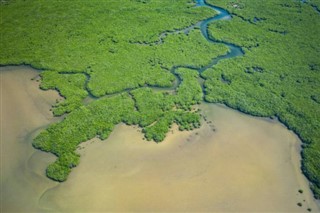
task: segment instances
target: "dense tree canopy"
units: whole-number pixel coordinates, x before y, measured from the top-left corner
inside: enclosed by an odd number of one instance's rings
[[[320,195],[320,44],[320,0],[270,0],[266,1],[246,0],[207,0],[208,3],[227,9],[232,14],[232,19],[214,22],[208,27],[209,35],[215,42],[209,42],[202,34],[197,23],[216,14],[208,7],[195,7],[195,1],[189,0],[174,1],[170,0],[80,1],[9,0],[0,2],[1,12],[0,32],[1,38],[0,65],[16,65],[27,64],[42,70],[41,75],[41,89],[56,89],[65,99],[54,106],[53,113],[57,116],[68,113],[63,121],[51,125],[36,137],[34,143],[35,147],[54,154],[59,158],[47,168],[47,176],[58,181],[64,181],[70,172],[79,162],[79,155],[75,152],[80,143],[97,136],[103,139],[107,138],[115,125],[122,122],[141,126],[146,140],[162,141],[172,124],[176,123],[181,130],[189,130],[200,126],[200,115],[191,107],[204,99],[209,102],[221,103],[250,114],[260,116],[276,116],[282,122],[297,133],[304,142],[303,157],[303,171],[312,183],[312,188],[319,199]],[[236,44],[245,52],[243,56],[230,58],[224,57],[229,50],[224,42]],[[220,57],[219,63],[199,74],[199,70]],[[93,100],[88,103],[83,100],[89,95]]]
[[[227,9],[233,14],[233,19],[227,22],[223,21],[212,23],[209,28],[210,35],[216,39],[233,43],[242,47],[245,52],[244,56],[222,61],[212,68],[205,71],[202,76],[207,79],[205,83],[206,101],[223,103],[247,113],[260,116],[276,116],[282,122],[297,133],[305,144],[302,155],[303,159],[302,163],[303,171],[312,182],[315,194],[319,199],[320,193],[320,64],[320,14],[317,10],[318,1],[293,1],[279,0],[257,1],[249,0],[235,1],[209,0],[209,2]]]

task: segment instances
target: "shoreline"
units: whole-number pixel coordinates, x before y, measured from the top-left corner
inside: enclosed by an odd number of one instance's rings
[[[158,144],[142,140],[143,135],[141,133],[139,128],[132,126],[127,126],[120,123],[111,134],[108,140],[100,142],[100,141],[87,145],[86,149],[79,150],[84,152],[80,165],[78,166],[70,176],[70,180],[66,182],[58,184],[54,183],[46,178],[44,172],[45,166],[51,158],[45,153],[34,150],[30,144],[26,144],[33,153],[32,155],[29,155],[27,164],[28,166],[23,172],[22,179],[27,173],[28,180],[34,180],[29,183],[39,184],[36,180],[40,180],[55,186],[55,188],[48,187],[46,190],[41,189],[41,197],[39,201],[36,201],[40,204],[39,208],[44,209],[50,208],[51,202],[54,201],[60,209],[67,211],[71,209],[72,205],[76,209],[76,205],[87,204],[80,199],[76,198],[76,192],[83,193],[87,191],[88,194],[93,193],[92,198],[102,202],[101,198],[96,197],[95,192],[96,192],[103,197],[107,196],[100,193],[108,189],[112,190],[112,183],[116,184],[120,190],[133,189],[129,192],[134,193],[137,188],[140,191],[139,185],[141,178],[152,178],[148,181],[160,181],[160,182],[151,185],[141,186],[142,187],[154,187],[158,186],[165,187],[164,183],[168,184],[175,187],[181,187],[186,188],[189,190],[196,190],[195,193],[200,193],[199,197],[203,198],[202,202],[207,199],[206,195],[206,188],[209,188],[208,182],[202,182],[209,177],[214,178],[213,184],[215,182],[223,181],[223,178],[228,179],[221,173],[217,176],[216,169],[224,167],[214,162],[229,162],[230,159],[223,157],[225,154],[229,155],[234,152],[228,148],[227,144],[231,142],[229,139],[222,143],[218,141],[217,134],[224,135],[221,133],[223,126],[228,126],[232,125],[233,121],[223,122],[222,121],[227,118],[229,114],[239,114],[240,117],[250,117],[250,119],[259,121],[259,123],[266,123],[266,118],[260,118],[252,116],[248,116],[242,113],[238,112],[220,104],[219,105],[207,103],[201,103],[202,108],[207,105],[209,109],[216,108],[212,112],[214,116],[219,116],[220,112],[214,112],[217,110],[223,111],[224,110],[228,111],[228,114],[220,115],[223,119],[218,117],[212,121],[212,124],[216,130],[214,131],[210,128],[211,123],[202,122],[201,128],[190,132],[185,131],[181,132],[177,130],[172,135],[172,128],[169,132],[164,142]],[[304,187],[302,195],[298,194],[298,186],[294,191],[297,195],[289,195],[292,196],[297,196],[299,199],[293,204],[295,209],[298,202],[302,202],[304,208],[297,208],[302,210],[307,206],[300,197],[305,196],[309,194],[309,189]],[[252,146],[240,138],[247,134],[239,132],[241,137],[235,140],[238,141],[241,139],[245,144],[238,147],[239,150],[235,150],[234,154],[242,150],[244,151]],[[300,153],[296,148],[291,150],[291,157],[289,158],[299,164]],[[161,200],[173,208],[173,203],[165,198],[166,192],[159,188]],[[211,195],[222,202],[223,193],[229,193],[219,188],[219,193]],[[238,160],[227,165],[234,167],[234,170],[238,172],[233,175],[248,175],[247,173],[243,173],[234,165]],[[190,201],[186,195],[181,195],[183,199],[189,200],[191,209],[195,209],[198,204],[194,201]],[[206,150],[216,151],[218,147],[222,147],[223,152],[214,153],[209,155]],[[210,138],[213,136],[214,143],[209,142],[206,138],[206,142],[201,142],[201,137],[206,137]],[[304,178],[297,164],[295,175],[292,176],[298,176]],[[83,186],[82,183],[89,181],[92,185],[92,190]],[[37,88],[37,91],[47,96],[51,91],[43,91]],[[246,187],[241,190],[250,194],[254,192]],[[267,196],[269,192],[262,190],[256,196],[261,196],[261,193]],[[227,207],[215,202],[216,207],[227,209]],[[250,176],[251,179],[257,181],[263,181],[263,179],[255,179],[259,176]],[[152,192],[148,190],[141,195],[146,199],[149,199],[146,193]],[[63,193],[69,193],[70,198],[63,199]],[[132,209],[133,201],[128,202],[130,203],[126,203],[127,207]],[[234,205],[243,208],[245,208],[244,204],[237,203],[230,206]],[[161,210],[161,205],[156,204],[156,200],[151,202],[155,202],[153,207],[157,207]],[[117,192],[120,200],[124,195],[123,193]],[[180,185],[181,178],[188,181]],[[23,184],[19,184],[22,189],[28,191]],[[239,185],[234,185],[241,188],[243,181],[239,181]],[[279,126],[279,122],[271,122],[270,126],[272,124]],[[128,136],[123,136],[123,131],[128,131]],[[239,128],[247,123],[239,123],[238,129]],[[251,168],[250,165],[245,164],[241,164],[242,166],[247,165],[245,168]],[[67,207],[66,202],[70,201],[71,207]],[[159,173],[158,169],[159,166],[164,173]],[[191,187],[191,183],[196,184],[196,188]],[[32,117],[29,122],[33,123],[32,120],[38,117]],[[208,166],[215,170],[209,170],[205,168]],[[25,85],[31,84],[29,82],[24,80]],[[18,144],[16,148],[21,148],[22,144]],[[125,182],[114,182],[118,179]],[[98,208],[106,208],[98,204]],[[222,124],[216,124],[219,119]],[[163,177],[164,182],[163,182],[158,178]],[[277,193],[275,191],[273,196],[277,197]],[[230,131],[234,133],[227,137],[231,137],[236,132]],[[31,137],[34,133],[30,135],[26,135],[26,137]],[[97,187],[101,183],[104,187]],[[12,190],[17,190],[17,188],[13,186]],[[90,211],[89,207],[83,207],[89,211]],[[267,162],[273,159],[275,157],[271,157]],[[137,183],[130,181],[132,180],[137,180]],[[48,110],[51,105],[46,105]],[[47,115],[50,114],[50,111],[46,111]],[[314,206],[312,211],[317,211]],[[26,72],[30,72],[30,69],[26,69]],[[204,109],[200,113],[206,113]],[[253,155],[250,151],[247,155]],[[243,156],[237,154],[237,158]],[[118,170],[114,168],[112,168],[117,165]],[[268,188],[268,185],[264,184],[264,187]],[[243,197],[243,203],[247,197]],[[212,163],[208,164],[209,158]],[[160,176],[150,175],[153,173]],[[197,165],[197,162],[202,162],[201,164]],[[177,210],[178,210],[184,207],[180,206]],[[119,208],[121,207],[116,205],[115,208]],[[48,119],[52,119],[51,114]],[[126,146],[121,146],[124,142]],[[20,154],[15,152],[9,152],[11,153]],[[12,181],[16,180],[13,176]],[[32,71],[35,73],[38,71],[34,70]],[[35,82],[34,86],[39,84]],[[252,130],[250,131],[253,133],[256,131]],[[129,139],[127,143],[125,138]],[[147,164],[152,162],[156,164]],[[46,185],[41,184],[38,187]],[[276,188],[273,189],[270,184],[271,189],[276,190]],[[178,171],[182,168],[186,168],[185,169]],[[134,184],[129,187],[130,183]],[[26,100],[30,98],[26,96]],[[301,147],[301,143],[297,145]],[[175,164],[179,166],[175,168]],[[30,172],[35,175],[28,174]],[[207,187],[203,188],[203,184]],[[166,188],[166,190],[170,190],[170,188]],[[224,195],[227,197],[232,195]],[[116,199],[110,197],[111,200]],[[197,203],[201,200],[197,199]],[[52,209],[56,209],[54,205]],[[232,147],[239,145],[235,144]],[[130,156],[133,157],[130,161]],[[170,169],[169,174],[167,169]],[[229,183],[232,185],[233,181]],[[279,201],[276,202],[280,205]],[[15,77],[21,77],[20,75]],[[19,90],[15,91],[19,93]],[[28,93],[30,95],[36,95]],[[203,129],[206,125],[206,129]],[[201,133],[198,131],[204,131]],[[281,158],[281,155],[277,156]],[[204,158],[201,156],[207,156]],[[199,161],[195,160],[199,158]],[[228,168],[226,165],[224,168]],[[81,191],[77,191],[78,188]],[[62,200],[61,200],[60,196],[62,196]],[[248,204],[247,209],[249,206],[249,202]],[[299,159],[294,159],[296,157]],[[39,159],[41,163],[39,164]],[[212,176],[211,174],[216,174]],[[235,178],[236,183],[238,183]],[[135,204],[138,205],[139,202]],[[13,77],[14,73],[12,73]],[[121,175],[125,174],[125,176]],[[127,185],[127,187],[123,186]],[[98,201],[91,201],[94,202]]]
[[[250,116],[269,121],[270,122],[278,122],[280,123],[290,131],[291,131],[298,137],[301,142],[300,146],[301,150],[300,152],[301,162],[303,159],[302,153],[303,147],[303,145],[306,144],[301,138],[299,134],[292,129],[285,123],[280,120],[277,116],[273,116],[272,118],[268,117],[257,116],[249,113],[238,108],[235,108],[226,104],[227,103],[219,103],[209,102],[204,98],[202,102],[202,103],[207,104],[216,104],[222,106],[222,107],[231,109]],[[23,68],[31,69],[40,74],[41,70],[42,71],[46,69],[39,69],[35,68],[31,65],[27,64],[24,64],[20,65],[0,65],[0,71],[1,73],[1,69],[5,69],[14,70],[18,68],[19,69],[25,69]],[[123,93],[123,91],[105,95],[100,97],[96,97],[91,95],[90,91],[86,89],[89,93],[89,96],[82,101],[90,103],[92,98],[95,100],[98,99],[105,97],[112,96]],[[52,90],[42,90],[43,91],[52,91],[57,92],[59,96],[56,100],[64,98],[59,93],[59,91],[50,89]],[[311,185],[312,183],[308,178],[301,168],[303,168],[301,164],[300,171],[308,180]],[[166,87],[162,87],[153,86],[149,87],[156,90],[159,89],[166,89]],[[57,121],[63,119],[66,115],[65,113],[64,115],[55,117]],[[31,81],[35,81],[39,84],[39,80],[31,79],[29,80]],[[176,89],[171,87],[167,89],[169,90],[173,90],[174,91]],[[138,88],[132,88],[127,90],[130,91]],[[179,79],[179,77],[174,74],[177,79]],[[51,155],[50,151],[45,153],[50,153]],[[72,74],[74,73],[70,73],[68,74]],[[201,76],[199,77],[203,79]],[[203,90],[203,94],[205,93]],[[175,86],[178,87],[179,85]]]
[[[0,72],[2,84],[1,85],[1,133],[1,166],[1,207],[4,212],[9,211],[41,211],[37,206],[37,195],[43,191],[46,187],[50,187],[56,183],[47,178],[44,173],[46,165],[53,160],[53,156],[35,149],[31,146],[34,135],[38,131],[51,123],[60,119],[53,117],[50,111],[51,106],[59,96],[57,92],[53,91],[43,91],[39,89],[39,82],[30,80],[38,75],[38,71],[34,69],[22,67],[11,67],[6,69],[1,67]]]
[[[73,204],[65,211],[71,211],[80,208],[84,211],[94,210],[99,211],[105,210],[102,200],[114,211],[142,210],[177,211],[189,210],[214,211],[235,211],[240,209],[244,211],[253,210],[261,211],[265,206],[265,210],[274,211],[278,208],[282,211],[304,211],[314,201],[306,180],[299,170],[299,153],[300,145],[297,138],[278,123],[271,124],[261,119],[245,115],[236,111],[214,105],[209,104],[201,106],[218,116],[221,123],[220,112],[226,110],[230,114],[237,114],[252,122],[265,129],[265,125],[277,129],[281,131],[275,134],[285,135],[285,141],[272,142],[276,147],[270,147],[268,143],[252,142],[247,141],[251,134],[256,137],[255,131],[250,133],[236,132],[237,136],[227,135],[222,132],[225,127],[232,125],[222,120],[223,126],[217,123],[203,123],[200,129],[192,131],[180,131],[174,126],[168,134],[163,143],[154,143],[142,140],[142,136],[137,127],[118,124],[107,140],[102,141],[95,139],[85,142],[80,151],[82,161],[70,176],[68,180],[43,197],[43,205],[56,202],[58,207],[66,206],[65,202],[60,200],[59,196],[71,197],[77,194],[84,194],[93,206],[82,206],[74,196]],[[267,171],[273,171],[274,166],[279,173],[289,170],[294,172],[286,175],[273,176]],[[202,200],[204,207],[199,208],[200,198],[206,200],[210,198],[212,207]],[[170,197],[178,203],[184,203],[183,207],[170,202]],[[290,185],[297,176],[299,185]],[[80,184],[90,181],[90,189]],[[196,194],[192,202],[186,194]],[[223,200],[231,205],[225,206],[218,203]],[[153,200],[154,194],[158,194],[159,202]],[[219,141],[223,135],[228,136],[223,141]],[[318,207],[312,206],[314,212],[318,212]],[[302,208],[296,205],[300,202],[304,204]],[[233,137],[238,138],[235,142],[229,140]],[[297,142],[292,144],[287,142],[293,140]],[[303,188],[302,195],[297,191]],[[215,132],[211,128],[211,124],[215,127]],[[278,181],[285,185],[277,185]],[[281,158],[280,165],[276,165]],[[282,156],[281,152],[288,153]],[[253,148],[256,152],[250,152]],[[254,205],[256,201],[260,205]],[[292,201],[288,202],[289,196]],[[228,149],[235,146],[233,150]],[[190,205],[186,204],[187,199]],[[183,186],[183,190],[178,188]],[[238,179],[239,176],[244,178]],[[212,182],[208,180],[212,178]]]

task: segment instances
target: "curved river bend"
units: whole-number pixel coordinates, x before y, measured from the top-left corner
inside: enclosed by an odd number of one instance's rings
[[[227,54],[223,55],[217,57],[212,59],[210,63],[200,68],[192,67],[193,66],[177,65],[173,66],[170,70],[173,75],[175,76],[176,80],[173,87],[166,87],[148,86],[155,90],[171,92],[175,90],[179,85],[181,83],[179,78],[175,71],[180,68],[187,68],[197,70],[200,74],[207,69],[212,67],[222,60],[227,59],[245,55],[241,47],[234,44],[223,41],[221,41],[209,36],[208,29],[208,25],[213,22],[222,20],[226,20],[231,19],[230,13],[222,8],[211,5],[206,3],[205,0],[197,0],[196,6],[201,7],[207,7],[214,10],[219,14],[201,21],[196,24],[183,29],[171,32],[165,32],[161,33],[159,37],[159,41],[155,42],[156,44],[160,44],[163,42],[163,38],[167,36],[168,34],[172,33],[183,32],[187,33],[195,27],[200,27],[201,34],[209,43],[223,44],[227,46],[229,50]],[[98,99],[92,95],[88,89],[87,90],[91,97],[86,98],[85,103],[90,103],[88,102]],[[89,74],[83,73],[87,76],[87,80],[86,85],[89,82],[90,78]],[[111,94],[105,96],[111,96],[122,92],[118,92]],[[125,91],[131,91],[137,88],[133,88],[132,89],[128,89]],[[202,79],[201,84],[202,84],[204,79]],[[87,85],[85,86],[87,89]]]
[[[29,79],[39,75],[37,71],[27,67],[0,67],[3,93],[1,105],[2,110],[0,115],[1,125],[1,199],[3,212],[126,212],[130,211],[145,212],[176,212],[180,211],[199,212],[246,212],[250,211],[287,212],[305,212],[308,207],[314,212],[320,212],[313,198],[307,182],[300,170],[300,141],[294,134],[278,122],[249,116],[219,105],[203,103],[199,106],[206,120],[199,129],[189,132],[179,132],[175,126],[163,142],[158,144],[144,141],[138,127],[118,125],[107,140],[101,142],[97,138],[80,145],[81,164],[73,170],[66,182],[59,184],[48,179],[44,172],[47,165],[54,160],[53,156],[32,148],[32,132],[54,121],[49,109],[59,95],[52,91],[42,91],[38,89],[38,83]],[[304,206],[300,207],[296,203],[300,203]],[[304,193],[298,193],[299,188]]]
[[[227,42],[217,40],[209,36],[208,29],[208,25],[213,22],[215,21],[231,19],[231,16],[228,11],[227,11],[223,9],[222,8],[207,4],[204,0],[197,0],[197,6],[203,6],[208,7],[218,12],[218,15],[212,17],[200,22],[200,27],[202,34],[206,39],[208,41],[214,43],[220,43],[224,44],[229,48],[229,52],[226,55],[220,56],[214,59],[207,65],[199,70],[200,73],[216,64],[221,60],[225,59],[232,58],[244,55],[244,53],[241,47],[235,45]]]
[[[192,132],[179,132],[175,127],[162,144],[150,143],[143,140],[139,129],[119,124],[106,141],[88,142],[80,145],[87,148],[79,150],[82,156],[80,165],[73,170],[67,182],[58,184],[48,179],[44,173],[45,167],[54,160],[54,156],[32,149],[30,133],[54,121],[49,109],[58,97],[57,93],[39,90],[37,81],[28,81],[39,73],[28,67],[0,67],[2,96],[1,109],[1,134],[1,211],[10,212],[101,212],[151,211],[236,212],[260,211],[305,212],[308,207],[314,212],[320,211],[317,203],[313,198],[307,182],[300,170],[300,141],[293,133],[277,122],[245,115],[219,105],[202,103],[200,107],[206,119],[201,128]],[[214,59],[207,65],[198,70],[200,73],[216,64],[221,60],[244,55],[241,48],[226,42],[216,40],[208,36],[207,25],[215,21],[231,18],[228,12],[221,8],[209,5],[203,0],[198,0],[196,5],[209,7],[217,11],[218,15],[199,22],[202,34],[209,42],[226,44],[230,50],[227,54]],[[296,204],[301,202],[302,208]],[[298,193],[301,188],[304,193]]]

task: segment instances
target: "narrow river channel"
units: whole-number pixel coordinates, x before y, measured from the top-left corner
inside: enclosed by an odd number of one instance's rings
[[[175,126],[163,142],[158,144],[143,140],[140,129],[134,126],[118,125],[107,140],[103,141],[96,139],[83,143],[78,151],[81,155],[81,164],[72,171],[68,180],[59,184],[48,179],[45,175],[45,167],[56,158],[52,155],[33,149],[31,144],[34,136],[43,128],[60,118],[53,118],[49,108],[59,97],[56,92],[39,90],[37,80],[38,72],[30,67],[0,67],[1,84],[1,212],[72,212],[157,211],[182,211],[197,212],[201,211],[238,212],[258,211],[269,212],[307,212],[308,207],[314,212],[320,212],[318,201],[314,200],[307,181],[300,171],[300,150],[301,142],[295,134],[277,121],[249,116],[220,105],[204,103],[198,105],[205,119],[199,129],[188,132],[179,132]],[[201,72],[222,60],[243,55],[241,48],[231,44],[219,41],[208,37],[207,26],[211,22],[230,18],[229,13],[221,8],[208,5],[202,0],[198,0],[196,5],[209,7],[217,11],[218,15],[200,22],[202,35],[210,42],[224,43],[230,50],[226,55],[213,59],[211,63],[198,70]]]
[[[301,143],[297,137],[279,122],[249,116],[219,105],[202,103],[199,107],[206,118],[200,129],[189,132],[180,132],[175,127],[161,144],[144,141],[139,128],[119,124],[108,139],[101,142],[97,138],[82,144],[80,165],[74,169],[66,182],[59,184],[48,179],[45,175],[45,167],[54,160],[54,156],[32,148],[32,139],[40,129],[55,121],[49,109],[58,97],[56,92],[38,90],[39,82],[29,80],[38,76],[38,72],[28,67],[2,67],[0,71],[2,96],[1,107],[1,200],[2,212],[68,212],[145,211],[191,211],[195,212],[204,211],[234,212],[249,211],[305,212],[309,207],[314,212],[319,212],[318,204],[313,198],[307,181],[300,171],[300,149]],[[304,193],[299,193],[300,188]],[[301,203],[302,207],[297,206]]]

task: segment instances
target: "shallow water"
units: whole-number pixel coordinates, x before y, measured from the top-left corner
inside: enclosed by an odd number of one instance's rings
[[[35,150],[31,145],[34,134],[41,128],[53,121],[51,112],[49,111],[50,107],[59,97],[57,93],[52,91],[45,92],[38,89],[39,85],[37,81],[31,79],[38,76],[38,72],[32,69],[25,67],[0,67],[1,85],[1,115],[0,115],[1,129],[1,212],[14,212],[21,211],[25,212],[39,210],[38,205],[39,196],[47,187],[57,184],[47,179],[44,175],[45,167],[53,157],[45,153]]]
[[[108,139],[101,142],[97,138],[81,145],[85,148],[78,150],[82,154],[80,165],[72,171],[68,180],[62,184],[58,184],[46,178],[44,172],[47,165],[54,160],[53,156],[33,149],[31,143],[39,128],[43,128],[54,120],[49,109],[58,97],[56,92],[38,90],[38,82],[29,80],[38,74],[35,70],[25,67],[1,67],[1,202],[2,212],[43,212],[47,211],[60,212],[133,211],[187,211],[191,212],[208,211],[230,212],[249,211],[306,212],[306,208],[312,208],[312,212],[320,212],[317,204],[313,199],[306,180],[300,171],[300,140],[277,121],[251,117],[219,105],[201,104],[202,113],[207,117],[201,128],[191,132],[178,132],[175,127],[161,144],[144,141],[138,128],[118,125]],[[302,203],[302,207],[297,206],[298,201]],[[303,189],[302,194],[297,191]]]

